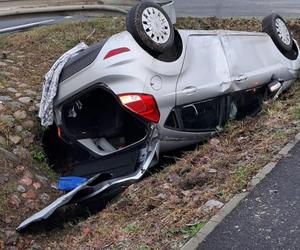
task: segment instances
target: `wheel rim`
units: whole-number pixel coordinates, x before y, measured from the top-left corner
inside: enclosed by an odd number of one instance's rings
[[[148,7],[143,11],[142,18],[142,25],[145,32],[149,38],[153,41],[158,44],[163,44],[167,42],[169,40],[170,36],[170,26],[168,20],[164,14],[159,10],[156,8],[152,7]]]
[[[275,22],[276,30],[278,35],[282,42],[286,45],[290,45],[291,43],[291,39],[290,34],[288,28],[284,22],[279,18],[277,18]]]

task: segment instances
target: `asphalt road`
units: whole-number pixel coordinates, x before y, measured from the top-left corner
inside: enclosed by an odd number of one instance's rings
[[[42,15],[38,16],[24,16],[26,17],[15,16],[3,18],[0,19],[0,34],[5,33],[12,32],[18,30],[28,29],[34,27],[44,25],[49,25],[63,22],[73,20],[81,20],[85,19],[85,17],[79,16],[72,16],[52,15]]]
[[[247,199],[243,200],[238,207],[221,222],[217,227],[206,239],[198,249],[199,250],[231,249],[229,250],[250,249],[262,250],[271,249],[300,249],[300,142],[290,153],[290,156],[282,160],[279,164],[250,194]]]
[[[250,17],[254,16],[259,17],[265,16],[273,12],[277,12],[285,16],[296,17],[300,17],[300,1],[298,0],[235,0],[175,0],[176,9],[179,16],[209,16],[226,17],[237,16]]]
[[[178,16],[192,16],[196,17],[211,16],[224,17],[239,16],[250,17],[255,16],[260,17],[265,16],[273,12],[278,12],[284,16],[293,17],[300,17],[300,0],[287,0],[283,1],[273,0],[175,0],[176,11]],[[9,32],[20,29],[27,29],[35,26],[44,25],[48,25],[66,21],[67,20],[73,20],[82,19],[83,17],[79,16],[41,15],[42,16],[22,17],[17,16],[0,20],[0,34]]]

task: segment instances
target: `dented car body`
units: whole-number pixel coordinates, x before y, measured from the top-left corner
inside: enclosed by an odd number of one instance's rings
[[[230,119],[259,112],[264,97],[276,97],[296,80],[299,74],[300,64],[299,48],[297,42],[286,37],[286,44],[291,43],[291,49],[287,50],[278,47],[270,35],[264,32],[174,30],[174,38],[171,46],[161,52],[151,50],[139,42],[132,31],[122,32],[90,47],[71,59],[64,67],[61,73],[58,91],[54,104],[55,124],[58,128],[60,138],[73,147],[77,147],[87,152],[89,157],[74,164],[71,175],[92,178],[21,224],[18,229],[23,229],[32,223],[47,218],[58,208],[70,203],[78,203],[99,195],[115,185],[127,185],[139,180],[147,170],[158,162],[160,153],[176,149],[201,142],[209,138],[221,128]],[[154,41],[159,45],[165,41],[162,35],[162,41]],[[145,5],[143,10],[156,7]],[[153,30],[159,28],[156,21]],[[163,20],[164,28],[168,28]]]
[[[238,98],[244,94],[254,92],[262,88],[266,88],[271,83],[280,83],[282,90],[286,89],[298,76],[300,65],[300,59],[298,53],[294,54],[292,60],[280,52],[267,33],[257,33],[222,31],[194,31],[178,30],[179,35],[182,41],[182,52],[176,61],[170,62],[162,61],[153,57],[137,44],[130,33],[126,31],[113,36],[107,40],[92,63],[78,72],[61,82],[55,105],[56,122],[68,139],[72,138],[79,145],[88,150],[97,157],[102,157],[126,149],[128,145],[123,145],[119,149],[113,148],[102,149],[96,142],[102,135],[107,138],[122,122],[118,120],[114,105],[135,116],[135,120],[143,119],[157,128],[159,135],[160,152],[163,152],[200,142],[208,138],[229,119],[233,104],[238,105]],[[127,102],[136,102],[144,96],[150,95],[154,100],[153,105],[157,105],[156,114],[145,116],[129,106]],[[133,129],[132,134],[135,138],[130,138],[136,143],[141,141],[147,136],[143,132],[148,125],[139,131],[139,126],[134,127],[134,120],[123,123],[130,128],[119,128],[125,132],[124,136],[130,134],[129,129]],[[126,51],[116,55],[107,57],[115,48],[126,47]],[[82,131],[76,130],[74,123],[78,123]],[[94,125],[96,131],[95,135],[90,134]],[[76,113],[75,117],[70,116],[71,111]],[[294,45],[298,52],[298,46],[295,40]],[[89,123],[93,126],[89,132]],[[86,100],[92,101],[87,104]]]

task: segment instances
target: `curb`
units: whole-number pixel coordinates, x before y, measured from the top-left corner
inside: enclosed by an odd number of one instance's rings
[[[237,207],[242,200],[246,198],[253,189],[276,167],[280,160],[288,156],[290,151],[300,142],[300,133],[298,133],[286,146],[282,148],[280,152],[274,157],[275,161],[271,162],[266,165],[260,170],[258,174],[253,177],[250,183],[250,192],[241,193],[236,195],[227,203],[225,205],[222,209],[220,209],[218,213],[210,219],[202,229],[181,248],[181,250],[196,250],[199,246],[206,238],[224,219],[227,215]]]
[[[3,11],[0,10],[0,17],[12,16],[15,15],[32,14],[58,12],[79,11],[107,11],[116,12],[124,14],[128,13],[127,12],[126,7],[123,7],[125,8],[108,5],[70,5],[66,6],[56,6],[36,7],[16,8]]]

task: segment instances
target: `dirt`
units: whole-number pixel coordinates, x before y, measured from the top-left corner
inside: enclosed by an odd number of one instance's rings
[[[210,199],[226,203],[234,194],[247,191],[251,178],[269,161],[274,160],[274,155],[300,130],[300,90],[299,81],[276,101],[271,100],[264,103],[263,111],[253,118],[248,118],[242,121],[232,121],[225,127],[224,131],[208,142],[178,156],[170,155],[176,162],[133,185],[106,205],[104,209],[86,219],[82,218],[62,223],[61,227],[48,231],[42,230],[38,233],[16,234],[13,229],[25,218],[39,209],[59,195],[50,185],[58,178],[47,164],[41,145],[40,134],[42,130],[36,117],[42,85],[43,77],[54,61],[65,51],[81,41],[91,44],[124,29],[124,18],[99,18],[87,23],[75,23],[52,26],[22,33],[2,36],[0,40],[0,52],[4,52],[6,56],[0,69],[0,96],[10,96],[13,100],[0,105],[1,114],[12,115],[17,112],[27,111],[26,121],[14,119],[12,124],[0,123],[0,135],[3,139],[0,146],[11,151],[21,147],[28,153],[22,157],[21,165],[2,159],[0,161],[0,186],[0,248],[11,248],[15,246],[19,249],[34,248],[39,249],[178,249],[191,237],[217,212],[218,208],[210,209],[205,205]],[[260,22],[255,19],[227,19],[221,20],[214,18],[197,19],[193,18],[179,18],[177,28],[204,29],[226,29],[256,31],[260,31]],[[295,37],[300,41],[300,19],[288,21]],[[22,97],[32,97],[32,102],[17,107],[6,104],[14,101],[18,102],[19,92]],[[22,140],[16,144],[8,136],[19,136]],[[36,93],[28,96],[28,90]],[[9,88],[17,89],[16,94]],[[21,183],[26,192],[20,188]],[[18,117],[23,119],[24,115]]]

